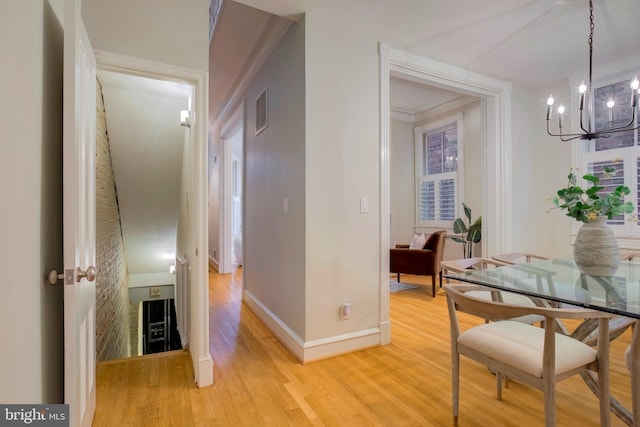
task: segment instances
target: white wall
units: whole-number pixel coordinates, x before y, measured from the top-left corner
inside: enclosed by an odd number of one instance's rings
[[[414,122],[410,122],[392,119],[390,125],[390,244],[392,248],[397,244],[408,244],[413,237],[416,217],[415,194],[415,161]]]
[[[306,41],[306,174],[306,313],[305,341],[312,344],[359,335],[366,337],[355,347],[379,344],[379,337],[375,336],[379,323],[378,271],[379,267],[380,222],[379,199],[380,175],[378,40],[314,12],[314,8],[322,8],[322,4],[312,3],[306,15],[307,36]],[[352,314],[349,320],[340,320],[339,307],[345,302],[352,302]],[[360,213],[360,198],[368,199],[369,213]]]
[[[566,177],[571,166],[571,143],[561,141],[546,134],[546,108],[545,99],[548,94],[541,90],[535,90],[514,84],[512,95],[512,109],[513,195],[512,204],[513,214],[512,251],[537,253],[548,256],[572,256],[572,247],[570,243],[571,220],[562,212],[558,211],[547,212],[550,206],[548,199],[552,197],[558,189],[566,184]],[[568,92],[567,82],[559,82],[554,92],[561,96]]]
[[[62,187],[62,70],[63,36],[62,29],[47,0],[10,0],[3,3],[0,18],[0,45],[5,65],[0,70],[0,190],[3,198],[3,207],[0,211],[0,269],[3,275],[0,285],[0,324],[5,325],[1,332],[0,363],[0,403],[63,403],[63,319],[62,284],[52,286],[44,283],[43,274],[51,268],[62,269]]]

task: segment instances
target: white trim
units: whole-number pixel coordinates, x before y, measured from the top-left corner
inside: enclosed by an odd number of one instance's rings
[[[379,283],[380,289],[380,324],[389,321],[388,273],[389,269],[389,216],[390,212],[389,201],[390,182],[389,167],[389,78],[390,74],[441,88],[452,90],[480,98],[485,117],[486,126],[483,133],[483,151],[485,155],[483,161],[483,230],[482,253],[502,253],[512,248],[512,208],[509,202],[512,194],[511,143],[511,83],[486,76],[464,69],[394,49],[384,43],[379,44],[380,104],[380,257]]]
[[[304,342],[297,334],[282,321],[249,291],[245,289],[243,300],[254,314],[258,317],[283,345],[288,348],[299,361],[304,361]]]
[[[390,63],[391,49],[389,45],[380,42],[379,46],[380,100],[380,180],[380,223],[379,286],[379,327],[381,331],[380,344],[385,346],[391,342],[391,333],[389,309],[389,280],[390,262],[389,258],[390,236],[390,161],[389,157],[390,151],[390,117],[389,110],[390,100],[389,96],[390,90]]]
[[[305,343],[304,348],[304,358],[303,363],[307,363],[372,347],[377,347],[380,343],[381,330],[377,328],[366,329],[351,333],[322,339]]]
[[[223,124],[220,134],[221,138],[220,143],[222,160],[220,174],[220,191],[222,201],[219,206],[219,217],[221,220],[219,224],[220,246],[220,255],[219,272],[224,274],[233,272],[233,264],[231,255],[233,242],[231,234],[232,186],[232,155],[233,149],[228,144],[237,132],[242,132],[242,138],[243,152],[244,154],[245,132],[246,126],[244,126],[245,106],[245,100],[243,99],[233,113]]]
[[[193,115],[190,136],[194,144],[195,187],[193,229],[195,245],[195,259],[191,260],[192,276],[190,293],[191,297],[191,318],[195,320],[191,324],[190,350],[196,381],[200,388],[213,383],[213,361],[209,353],[208,282],[208,235],[207,208],[208,204],[207,175],[207,145],[208,72],[191,69],[103,51],[94,50],[98,69],[169,81],[183,82],[192,85],[194,89]]]
[[[426,110],[415,115],[416,122],[420,122],[428,120],[432,118],[437,117],[455,110],[461,109],[468,105],[478,101],[478,97],[466,96],[462,96],[433,108]]]
[[[303,340],[250,292],[245,289],[244,294],[244,301],[251,310],[266,326],[276,337],[301,363],[307,363],[366,348],[380,345],[381,331],[378,327],[307,342]]]
[[[219,269],[219,265],[217,261],[210,255],[209,258],[209,266],[214,269],[217,273],[220,273]]]
[[[396,108],[392,108],[390,112],[390,116],[392,119],[411,123],[415,123],[417,121],[416,119],[416,115],[412,111],[404,110]]]

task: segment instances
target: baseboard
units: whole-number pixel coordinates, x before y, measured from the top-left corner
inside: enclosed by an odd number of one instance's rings
[[[379,327],[380,329],[380,345],[386,345],[390,344],[391,340],[391,322],[389,321],[384,321],[386,322],[381,322]]]
[[[213,257],[209,256],[208,260],[209,262],[209,266],[214,269],[218,274],[219,272],[219,263]]]
[[[196,381],[198,388],[208,387],[214,383],[213,362],[212,358],[209,356],[199,358],[198,363],[198,378],[196,378]]]
[[[264,305],[250,292],[245,290],[244,295],[244,301],[252,311],[267,327],[286,348],[303,364],[380,345],[382,334],[380,328],[374,328],[308,342],[304,342],[301,338]]]
[[[304,362],[304,343],[302,339],[263,304],[250,292],[246,290],[244,292],[244,302],[252,311],[267,327],[285,347],[287,347],[299,361]]]
[[[305,343],[305,354],[303,363],[308,363],[368,348],[375,347],[380,345],[380,328],[372,328],[367,330],[363,330],[352,333],[327,338],[320,340],[312,341]]]

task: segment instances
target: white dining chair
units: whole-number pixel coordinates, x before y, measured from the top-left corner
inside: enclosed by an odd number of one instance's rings
[[[496,292],[489,288],[470,284],[448,284],[443,287],[446,293],[451,329],[452,382],[452,408],[454,425],[458,425],[459,411],[460,354],[487,366],[496,373],[497,400],[502,400],[502,377],[506,374],[510,379],[543,391],[544,397],[545,427],[555,426],[555,382],[585,371],[597,371],[600,402],[600,418],[602,426],[608,426],[610,406],[608,361],[609,344],[608,333],[608,319],[610,314],[593,310],[572,308],[566,309],[516,305],[473,296],[470,292]],[[556,332],[554,320],[560,318],[600,318],[597,350],[575,339]],[[457,315],[458,310],[490,321],[462,331]],[[503,320],[532,314],[545,316],[545,328],[539,328],[525,323]]]

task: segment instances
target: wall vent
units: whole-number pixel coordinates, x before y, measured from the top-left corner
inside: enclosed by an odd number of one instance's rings
[[[267,113],[267,89],[266,87],[256,99],[256,110],[255,131],[256,136],[261,132],[268,126]]]

